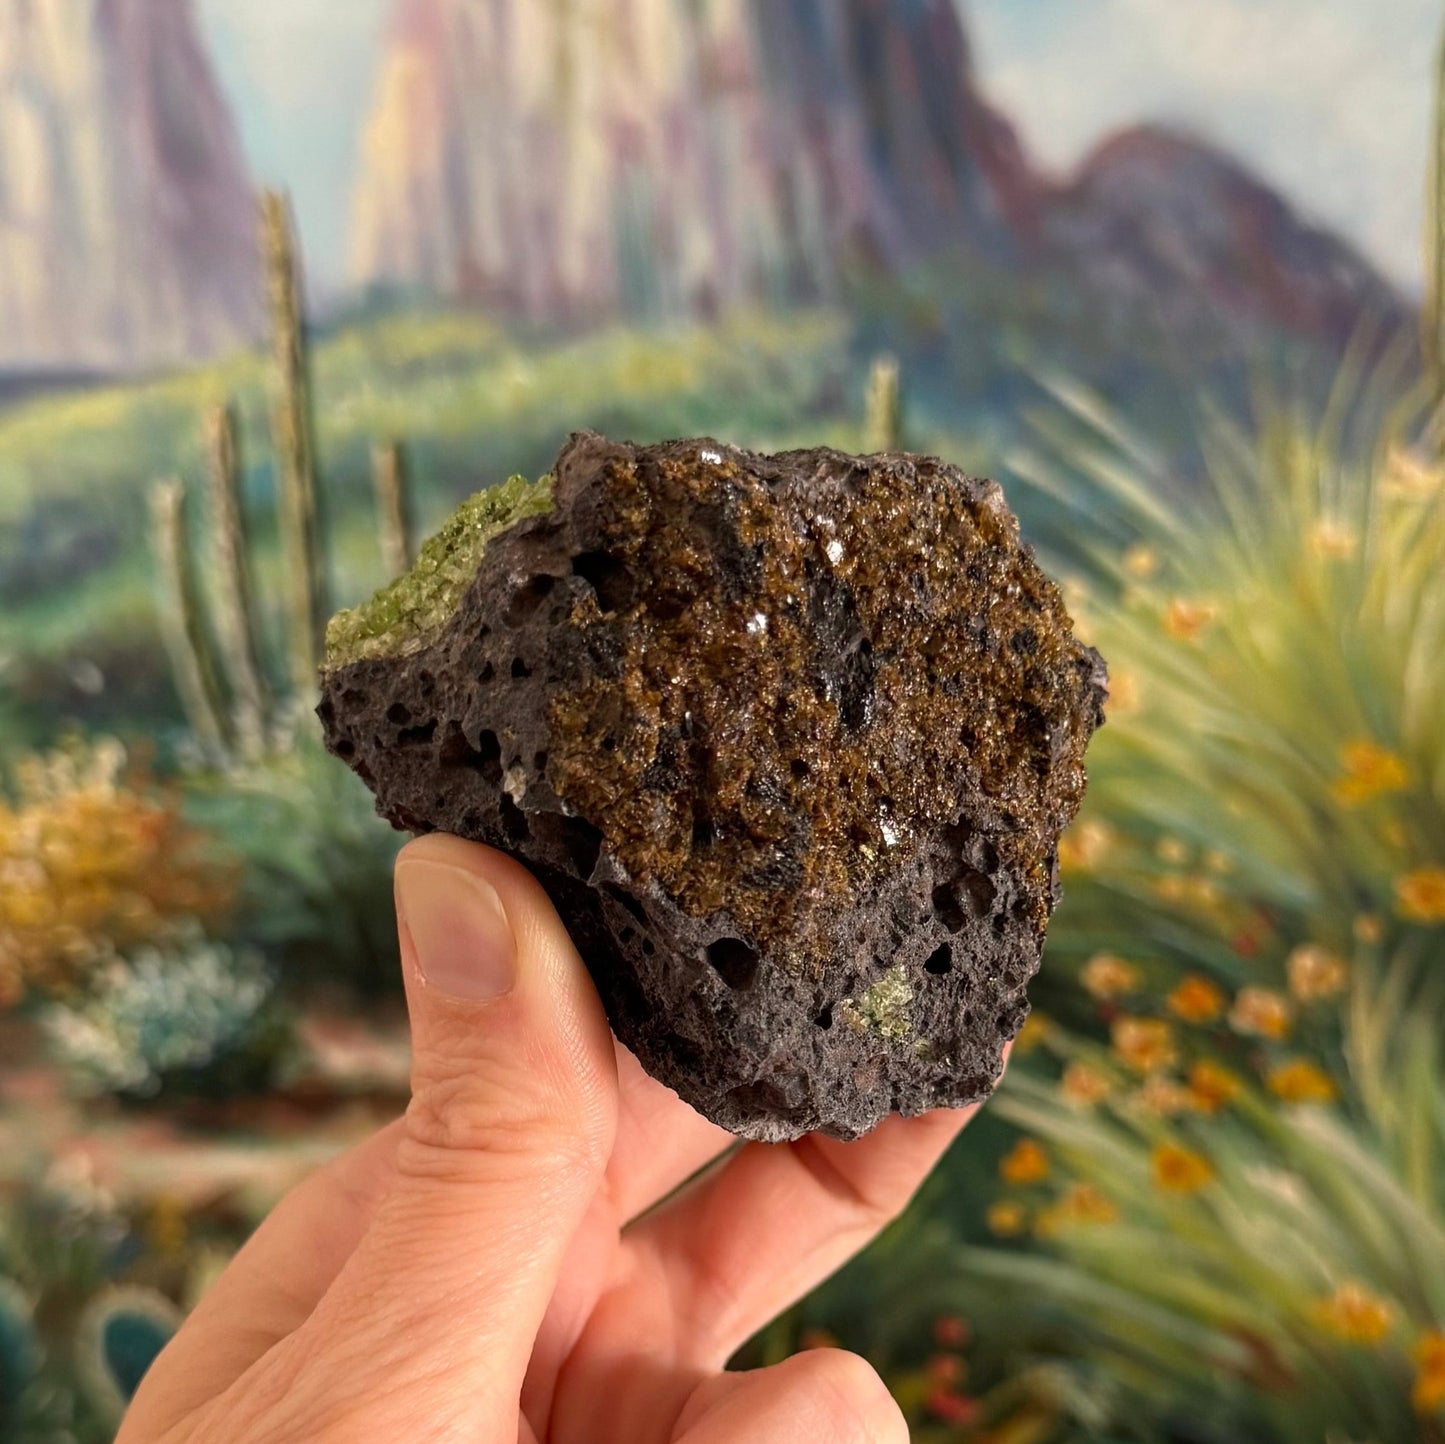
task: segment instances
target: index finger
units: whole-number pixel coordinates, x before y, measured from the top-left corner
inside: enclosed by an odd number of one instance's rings
[[[683,1361],[705,1368],[721,1367],[743,1342],[862,1249],[901,1212],[977,1108],[940,1110],[911,1119],[892,1116],[864,1139],[847,1144],[812,1133],[787,1144],[747,1143],[721,1167],[640,1221],[624,1235],[624,1247],[631,1255],[625,1306],[649,1317],[661,1308],[673,1309]]]

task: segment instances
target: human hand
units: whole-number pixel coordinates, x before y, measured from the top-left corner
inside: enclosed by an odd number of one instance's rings
[[[116,1444],[349,1444],[478,1441],[529,1444],[853,1444],[908,1440],[905,1421],[872,1368],[841,1350],[813,1350],[753,1373],[723,1373],[726,1360],[750,1335],[861,1249],[900,1211],[969,1115],[965,1110],[888,1121],[853,1145],[811,1135],[787,1145],[742,1144],[692,1111],[615,1045],[588,974],[537,881],[502,853],[436,835],[408,845],[398,862],[396,887],[413,1043],[413,1098],[405,1116],[299,1185],[267,1218],[145,1377]]]

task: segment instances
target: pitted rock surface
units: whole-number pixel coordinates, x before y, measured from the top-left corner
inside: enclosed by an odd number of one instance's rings
[[[384,817],[410,831],[444,830],[509,851],[538,875],[578,942],[618,1035],[650,1071],[706,1116],[746,1137],[778,1141],[815,1129],[853,1139],[888,1115],[977,1102],[989,1092],[1021,1022],[1057,891],[1056,843],[1084,795],[1083,755],[1106,698],[1103,659],[1076,640],[1057,589],[1038,568],[998,487],[928,457],[808,451],[761,457],[703,439],[636,448],[584,432],[568,442],[546,488],[520,493],[516,522],[487,501],[423,556],[426,607],[392,593],[334,623],[319,709],[328,745],[369,783]]]

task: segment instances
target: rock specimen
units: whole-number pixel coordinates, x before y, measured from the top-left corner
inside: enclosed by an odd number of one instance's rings
[[[1019,1029],[1056,892],[1056,842],[1084,794],[1083,753],[1105,700],[1103,659],[1075,640],[1058,591],[1034,563],[997,486],[925,457],[806,451],[766,458],[701,439],[640,448],[580,433],[563,450],[552,477],[481,493],[425,548],[413,573],[331,624],[320,711],[328,746],[373,787],[383,816],[411,831],[441,829],[508,850],[540,877],[587,960],[616,1032],[650,1071],[708,1117],[745,1136],[776,1141],[814,1129],[852,1139],[895,1110],[906,1114],[983,1099],[998,1076],[1002,1047]]]

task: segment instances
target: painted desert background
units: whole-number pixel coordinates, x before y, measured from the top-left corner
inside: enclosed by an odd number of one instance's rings
[[[1114,679],[1085,811],[1060,850],[1065,891],[1009,1079],[907,1215],[866,1256],[748,1345],[746,1363],[837,1340],[878,1364],[923,1441],[1445,1440],[1445,430],[1445,141],[1435,0],[510,0],[0,0],[0,1440],[107,1441],[146,1364],[284,1187],[401,1107],[407,1074],[388,872],[398,843],[355,778],[321,752],[312,710],[318,622],[391,578],[462,497],[514,475],[540,476],[575,428],[646,440],[705,433],[748,446],[908,447],[998,478]]]

